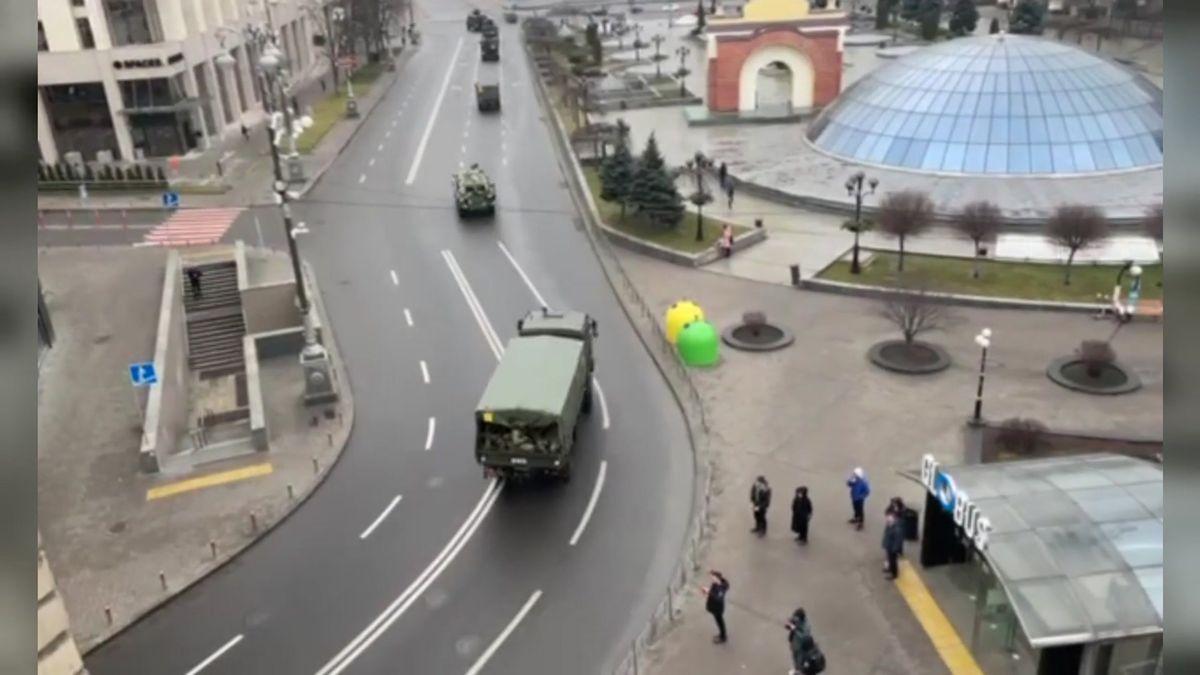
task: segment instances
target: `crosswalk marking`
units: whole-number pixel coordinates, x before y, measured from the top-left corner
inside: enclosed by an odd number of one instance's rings
[[[179,246],[213,244],[219,241],[231,225],[244,210],[243,208],[199,208],[176,211],[172,216],[145,235],[143,244],[158,246]]]

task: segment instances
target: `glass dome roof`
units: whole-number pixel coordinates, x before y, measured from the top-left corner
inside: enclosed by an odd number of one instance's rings
[[[922,49],[874,71],[852,85],[809,126],[808,137],[819,149],[849,160],[921,171],[962,174],[1082,174],[1162,165],[1162,91],[1130,71],[1072,46],[1037,37],[1000,34],[956,39]]]

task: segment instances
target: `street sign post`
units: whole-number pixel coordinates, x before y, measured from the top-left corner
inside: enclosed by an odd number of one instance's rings
[[[146,387],[158,383],[158,378],[154,362],[148,362],[132,363],[129,367],[130,378],[134,387]]]
[[[180,193],[173,191],[168,191],[163,193],[162,198],[162,204],[165,209],[177,209],[180,205]]]

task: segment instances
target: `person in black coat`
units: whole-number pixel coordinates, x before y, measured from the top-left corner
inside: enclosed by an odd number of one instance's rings
[[[751,531],[762,536],[766,535],[767,529],[766,515],[771,502],[771,489],[764,476],[758,476],[750,491],[750,500],[753,507],[754,520],[755,526]]]
[[[719,632],[713,639],[713,643],[723,643],[727,641],[727,634],[725,622],[723,617],[725,608],[725,598],[730,586],[728,580],[718,570],[710,570],[711,583],[708,588],[701,587],[701,593],[706,596],[706,604],[705,608],[713,617]]]
[[[885,573],[889,579],[895,579],[898,574],[897,559],[903,548],[904,536],[902,523],[897,515],[889,514],[886,518],[886,523],[882,540],[882,546],[886,555]]]
[[[802,544],[807,544],[808,527],[813,511],[812,503],[808,496],[808,490],[805,485],[797,488],[792,504],[791,530],[796,534],[796,540]]]

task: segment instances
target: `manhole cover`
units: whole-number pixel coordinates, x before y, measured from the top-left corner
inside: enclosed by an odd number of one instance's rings
[[[111,533],[118,534],[122,533],[126,530],[127,526],[127,521],[119,521],[109,526],[109,530]]]
[[[111,334],[104,334],[98,336],[93,339],[93,344],[102,344],[108,342],[111,338]]]

